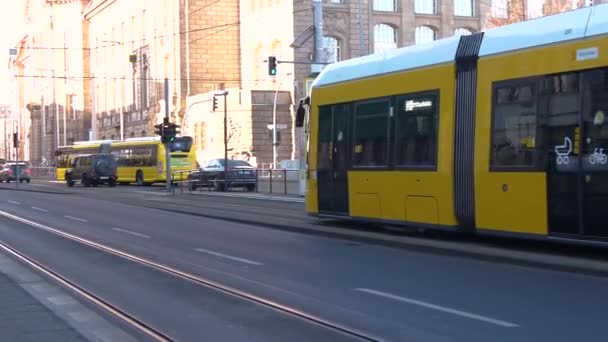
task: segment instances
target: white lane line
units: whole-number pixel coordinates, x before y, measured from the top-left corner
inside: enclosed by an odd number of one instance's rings
[[[9,203],[17,205],[20,205],[21,203],[16,201],[8,200]]]
[[[256,261],[254,261],[238,257],[232,256],[225,254],[213,251],[200,248],[196,248],[193,250],[200,252],[205,253],[216,256],[241,262],[259,266],[264,264]]]
[[[520,326],[517,324],[488,317],[470,313],[463,311],[441,306],[426,302],[404,297],[392,294],[371,289],[363,288],[356,288],[355,291],[363,292],[387,298],[411,304],[421,306],[427,308],[445,312],[460,316],[485,322],[490,323],[501,326],[511,328],[516,327]]]
[[[67,215],[64,215],[64,217],[70,219],[75,220],[81,222],[88,222],[88,220],[80,218]]]
[[[48,210],[41,208],[32,206],[31,208],[34,210],[42,212],[48,212]]]
[[[127,230],[126,230],[119,228],[114,227],[114,228],[111,229],[120,232],[129,234],[140,237],[145,238],[150,238],[150,236],[143,234]]]

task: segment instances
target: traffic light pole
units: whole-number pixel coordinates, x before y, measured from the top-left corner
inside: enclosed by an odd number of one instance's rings
[[[18,131],[19,127],[17,125],[17,130],[13,137],[14,139],[14,144],[16,151],[16,162],[17,160],[16,167],[16,188],[20,187],[19,186],[20,180],[19,160],[19,150]]]
[[[227,191],[228,181],[228,153],[227,126],[227,91],[224,96],[224,180],[223,191],[225,192]]]
[[[165,143],[165,157],[166,163],[165,167],[166,171],[166,191],[169,192],[171,191],[172,182],[171,177],[171,167],[170,150],[171,142],[167,141]],[[164,82],[165,92],[165,116],[168,122],[170,118],[169,107],[169,79],[165,78]]]

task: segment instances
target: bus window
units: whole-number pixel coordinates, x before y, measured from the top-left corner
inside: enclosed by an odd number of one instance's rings
[[[170,151],[173,152],[189,152],[192,146],[193,142],[193,141],[192,137],[186,136],[188,137],[177,137],[173,143],[171,143],[170,147]]]

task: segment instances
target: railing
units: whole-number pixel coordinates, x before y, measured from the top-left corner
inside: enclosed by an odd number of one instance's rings
[[[30,177],[32,178],[39,179],[49,179],[53,180],[56,179],[56,168],[54,167],[49,167],[40,166],[36,167],[30,167],[31,173]]]
[[[299,185],[300,170],[274,169],[255,169],[255,183],[253,188],[249,189],[244,186],[233,186],[230,176],[224,186],[226,191],[234,192],[235,191],[275,194],[292,195],[299,195],[300,183]],[[177,189],[182,193],[186,190],[191,192],[194,191],[214,191],[213,186],[206,184],[202,184],[199,179],[192,179],[192,172],[197,170],[189,171],[176,171],[172,172],[172,182]],[[184,172],[188,174],[184,181],[175,179],[183,179]],[[220,183],[224,184],[220,178]]]

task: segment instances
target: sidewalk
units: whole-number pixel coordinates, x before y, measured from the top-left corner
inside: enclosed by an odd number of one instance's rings
[[[71,327],[53,313],[4,274],[0,272],[0,331],[2,331],[2,338],[9,341],[87,341]]]
[[[130,336],[79,302],[66,291],[50,283],[28,268],[10,258],[1,251],[0,256],[0,331],[2,335],[1,340],[14,342],[27,341],[63,341],[137,341]]]

